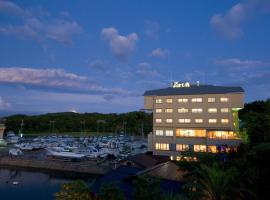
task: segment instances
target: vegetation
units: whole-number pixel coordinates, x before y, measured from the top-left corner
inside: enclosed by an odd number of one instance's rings
[[[72,182],[63,184],[60,191],[59,192],[55,194],[55,199],[58,200],[96,200],[96,198],[91,193],[89,188],[86,184],[86,183],[81,180],[79,180]]]
[[[106,183],[103,185],[102,186],[100,190],[99,199],[102,200],[124,200],[125,198],[123,192],[115,185],[117,184],[111,183]]]
[[[32,116],[20,115],[15,115],[6,117],[6,131],[11,131],[20,132],[22,119],[23,121],[23,128],[22,132],[25,134],[42,133],[73,133],[73,135],[77,135],[85,133],[96,134],[105,133],[115,133],[126,132],[130,134],[138,135],[142,135],[142,127],[145,134],[152,131],[152,114],[141,112],[133,112],[121,114],[117,114],[113,113],[109,114],[91,113],[83,113],[85,114],[67,112],[65,113],[52,113],[41,115]]]
[[[186,183],[179,194],[163,194],[160,187],[160,180],[149,176],[139,176],[134,182],[134,191],[133,195],[134,199],[147,200],[156,199],[154,200],[164,199],[173,200],[188,199],[215,200],[238,199],[257,199],[264,200],[269,199],[270,183],[269,185],[270,169],[270,98],[266,101],[258,101],[246,104],[244,108],[240,111],[239,115],[241,122],[240,132],[246,132],[247,142],[240,145],[237,150],[228,153],[218,152],[217,154],[205,153],[196,154],[197,160],[189,161],[184,160],[179,161],[179,167],[188,172],[186,176]],[[101,191],[100,197],[104,199],[112,199],[120,193],[119,191],[115,192],[115,188],[108,188]],[[186,152],[185,156],[190,157],[194,156],[194,152]],[[149,119],[150,123],[153,121]],[[119,198],[122,199],[121,194]],[[150,115],[146,117],[151,117]]]

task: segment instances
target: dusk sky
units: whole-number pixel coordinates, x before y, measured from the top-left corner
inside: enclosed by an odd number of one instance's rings
[[[0,0],[0,113],[36,113],[59,112],[74,110],[81,112],[125,112],[138,110],[143,108],[143,94],[145,90],[168,87],[171,80],[178,81],[186,81],[229,86],[242,86],[246,92],[245,102],[266,99],[270,97],[270,0],[246,0],[242,1],[230,0],[169,0],[138,0],[134,1],[120,0],[111,1],[105,0],[51,0],[28,0],[12,1]]]

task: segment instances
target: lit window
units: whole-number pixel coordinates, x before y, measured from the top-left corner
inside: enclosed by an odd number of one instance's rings
[[[209,131],[208,133],[208,137],[211,138],[216,139],[214,138],[229,139],[235,139],[237,138],[235,133],[232,131]]]
[[[217,113],[217,108],[209,108],[208,111],[210,113]]]
[[[156,135],[157,136],[163,136],[163,130],[157,130],[155,131]]]
[[[157,143],[155,144],[156,150],[169,150],[169,144],[165,143]]]
[[[181,123],[191,123],[191,119],[178,119],[178,122]]]
[[[202,113],[203,111],[203,109],[201,108],[193,108],[192,111],[192,113]]]
[[[166,119],[166,123],[173,123],[173,119]]]
[[[172,103],[173,101],[171,98],[170,99],[166,99],[166,103]]]
[[[178,103],[187,103],[188,101],[188,99],[186,98],[179,98],[178,101]]]
[[[162,109],[156,109],[156,113],[162,113]]]
[[[176,137],[206,137],[206,130],[204,129],[176,129]]]
[[[156,119],[156,121],[155,119],[156,123],[162,123],[162,119]]]
[[[162,103],[162,99],[156,99],[156,103]]]
[[[187,113],[188,111],[188,109],[184,108],[179,108],[178,111],[178,113]]]
[[[202,102],[202,98],[192,98],[192,100],[190,101],[195,102]]]
[[[220,100],[220,102],[228,102],[229,99],[226,97],[221,97]]]
[[[194,152],[206,152],[206,145],[194,145]]]
[[[208,98],[208,102],[211,103],[215,102],[215,98]]]
[[[203,123],[203,119],[195,119],[195,123]]]
[[[189,150],[189,145],[185,144],[176,144],[176,151],[185,151]]]
[[[229,119],[221,119],[221,123],[224,124],[228,124],[229,123]]]
[[[217,147],[215,146],[208,146],[208,152],[215,153],[217,153]]]
[[[229,112],[229,108],[221,108],[221,113],[228,113]]]
[[[165,112],[168,113],[172,113],[173,111],[173,109],[165,109]]]
[[[176,160],[179,161],[181,160],[181,156],[176,156]]]
[[[217,119],[210,119],[207,121],[211,124],[217,123]]]
[[[173,136],[173,130],[165,130],[165,136]]]

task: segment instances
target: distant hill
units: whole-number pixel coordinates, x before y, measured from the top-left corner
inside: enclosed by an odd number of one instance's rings
[[[52,113],[37,115],[13,115],[5,117],[6,121],[6,132],[9,131],[19,132],[23,119],[23,133],[49,133],[54,132],[54,133],[77,132],[105,132],[118,133],[122,132],[126,130],[127,133],[134,134],[138,135],[142,133],[142,126],[145,134],[152,131],[152,113],[136,112],[132,112],[119,114],[113,113],[108,114],[94,113],[82,113],[64,112],[62,113]]]

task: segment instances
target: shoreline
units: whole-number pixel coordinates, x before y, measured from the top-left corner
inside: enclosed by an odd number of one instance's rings
[[[48,159],[42,160],[29,159],[21,158],[17,158],[6,156],[1,155],[0,160],[0,167],[6,168],[23,169],[34,171],[45,172],[52,172],[66,174],[92,177],[95,176],[99,176],[103,175],[109,171],[110,167],[109,166],[101,165],[97,165],[95,162],[89,161],[70,162],[54,160],[46,160]]]

